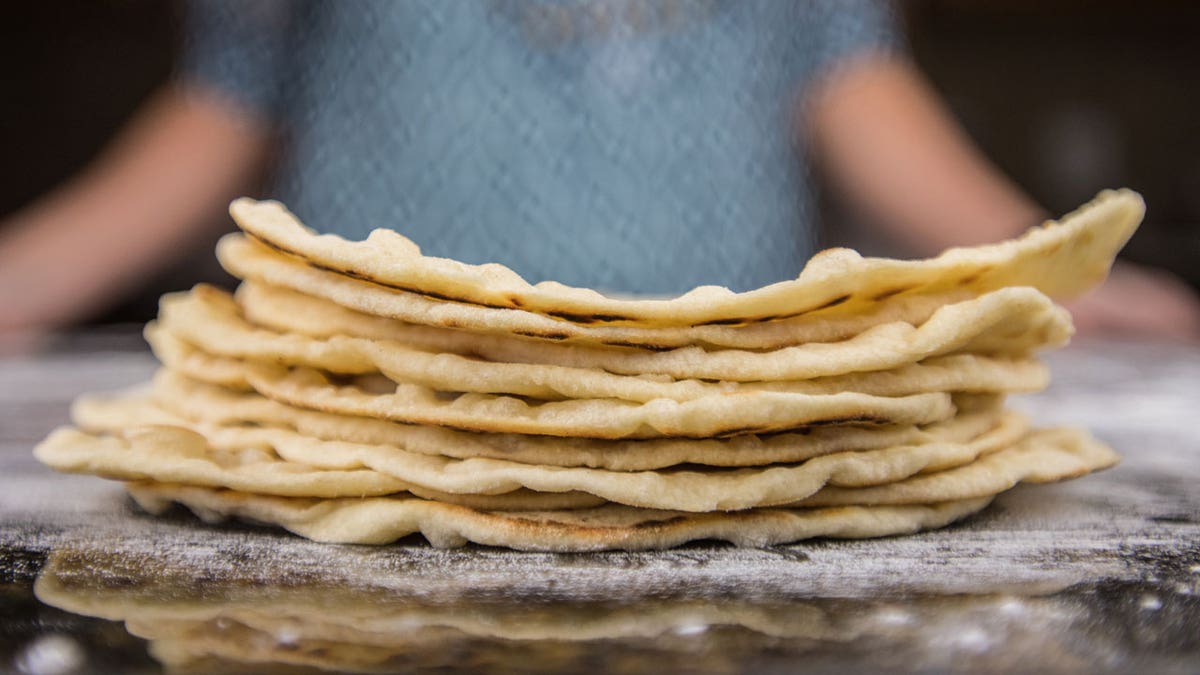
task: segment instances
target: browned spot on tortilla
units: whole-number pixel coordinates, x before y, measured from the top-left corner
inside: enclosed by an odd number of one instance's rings
[[[684,522],[689,518],[686,516],[677,516],[661,520],[639,522],[633,525],[631,529],[649,529],[662,527],[677,523]]]
[[[992,270],[991,266],[985,266],[960,279],[958,283],[961,285],[968,285],[974,282],[990,271]]]
[[[647,343],[642,343],[618,340],[604,340],[600,343],[608,346],[625,347],[648,350],[649,351],[661,352],[673,350],[674,347],[660,345]]]
[[[512,309],[503,305],[487,303],[449,295],[437,293],[422,289],[418,289],[401,285],[382,282],[377,280],[363,277],[366,281],[397,290],[421,295],[427,298],[438,300],[494,309]]]
[[[362,280],[375,281],[374,279],[351,268],[338,268],[334,271],[338,271],[341,273],[354,278]],[[334,268],[328,267],[323,267],[323,269],[330,270],[334,270]]]
[[[874,418],[861,417],[863,418],[845,418],[845,423],[841,420],[821,420],[790,427],[772,429],[757,434],[764,439],[787,435],[793,435],[809,436],[819,427],[843,424],[863,424],[865,420]],[[892,424],[892,420],[874,420],[871,424],[887,425]]]
[[[725,319],[718,319],[695,324],[693,326],[728,326],[741,325],[746,323],[746,319],[740,318],[727,318]]]
[[[329,384],[340,387],[347,387],[357,385],[356,381],[357,375],[331,372],[324,373],[324,378]]]
[[[807,426],[813,427],[849,424],[886,424],[892,422],[890,420],[869,415],[861,415],[838,418],[833,418],[808,422]]]
[[[519,308],[524,306],[524,304],[520,297],[515,295],[508,295],[507,298],[511,304],[511,306],[515,308]]]
[[[262,238],[257,235],[243,230],[244,235],[253,240],[275,251],[286,254],[290,256],[303,258],[303,257],[291,250],[283,247],[275,243]]]
[[[848,294],[833,299],[818,307],[817,307],[809,311],[817,311],[827,309],[842,304],[851,299],[852,295]]]
[[[461,431],[480,434],[495,433],[492,429],[476,427],[464,424],[439,424],[438,426],[454,429]],[[391,420],[400,423],[407,423],[400,420]]]
[[[1047,247],[1045,252],[1048,254],[1052,254],[1056,252],[1062,248],[1064,241],[1060,240]]]
[[[595,318],[590,315],[580,314],[576,314],[565,312],[553,311],[547,313],[551,316],[576,323],[590,324],[594,322]]]
[[[563,311],[550,311],[545,314],[553,317],[580,324],[605,323],[625,321],[631,320],[631,318],[626,316],[611,314],[582,314]]]
[[[514,330],[514,334],[526,337],[551,340],[564,340],[570,337],[568,334],[559,332],[540,333],[536,331]]]
[[[906,285],[888,289],[878,293],[871,298],[874,302],[879,302],[917,287],[916,285]]]
[[[728,436],[733,436],[749,432],[755,429],[755,427],[740,427],[742,428],[737,428],[726,430],[720,433],[717,437],[722,438]]]
[[[760,433],[768,431],[772,431],[772,427],[750,426],[746,426],[722,431],[715,437],[720,438],[724,438],[741,435]]]
[[[481,511],[460,506],[488,517],[506,527],[512,527],[520,530],[531,526],[541,529],[550,528],[576,536],[588,537],[599,540],[600,537],[606,537],[610,531],[623,529],[619,527],[591,522],[568,522],[538,519],[518,512]],[[685,522],[692,516],[678,515],[673,517],[656,520],[641,521],[622,527],[633,530],[648,530],[665,528]]]
[[[785,314],[772,315],[771,319],[772,321],[779,320],[793,319],[804,315],[815,310],[812,307],[801,311]]]
[[[764,323],[781,320],[795,318],[816,310],[810,309],[804,311],[787,314],[777,314],[751,319],[746,321],[746,324],[757,323]]]
[[[792,313],[766,315],[758,317],[736,317],[719,319],[693,324],[694,327],[705,326],[739,326],[795,318],[810,313],[830,308],[841,304],[851,299],[852,295],[847,294],[833,299],[821,305]]]

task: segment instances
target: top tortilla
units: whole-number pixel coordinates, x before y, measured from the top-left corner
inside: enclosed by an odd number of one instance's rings
[[[247,234],[278,251],[302,259],[313,266],[387,287],[453,302],[499,309],[519,309],[576,324],[663,327],[755,324],[819,312],[860,312],[885,299],[901,294],[923,294],[963,286],[980,293],[1008,286],[1032,286],[1053,297],[1074,297],[1103,280],[1116,254],[1135,231],[1145,211],[1139,194],[1124,189],[1099,193],[1095,199],[1061,219],[1033,228],[1020,238],[984,246],[950,249],[935,258],[913,261],[862,257],[850,249],[831,249],[816,255],[797,278],[739,294],[716,286],[703,286],[669,300],[633,300],[606,296],[589,289],[569,287],[552,281],[530,284],[510,269],[498,264],[470,265],[451,260],[422,255],[416,244],[392,230],[375,229],[364,242],[352,242],[335,235],[317,235],[277,202],[242,198],[231,203],[230,214]]]

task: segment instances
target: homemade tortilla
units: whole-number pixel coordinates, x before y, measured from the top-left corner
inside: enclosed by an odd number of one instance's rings
[[[322,339],[256,327],[242,317],[236,303],[226,292],[200,285],[188,293],[163,297],[158,326],[211,355],[284,365],[301,365],[341,374],[383,373],[396,382],[421,384],[444,391],[517,394],[547,400],[574,398],[614,398],[644,402],[663,397],[681,401],[707,396],[761,390],[819,393],[850,391],[894,396],[925,391],[1035,391],[1048,383],[1048,373],[1025,355],[1030,351],[1063,344],[1072,333],[1067,313],[1033,289],[1004,289],[974,300],[944,307],[919,328],[901,322],[878,326],[854,338],[831,344],[818,343],[766,352],[685,348],[663,352],[615,352],[546,344],[544,362],[501,362],[490,360],[488,354],[431,352],[399,342],[337,335]],[[949,354],[960,356],[951,367],[925,368],[910,366]],[[877,372],[906,368],[910,369],[901,379]],[[857,378],[833,379],[855,373]]]
[[[902,293],[913,295],[959,286],[981,293],[1004,287],[1033,286],[1052,296],[1072,297],[1103,280],[1116,254],[1140,224],[1145,208],[1140,195],[1129,190],[1103,191],[1090,202],[1062,218],[1034,228],[1019,238],[991,245],[950,249],[935,258],[915,261],[865,258],[848,249],[831,249],[814,256],[797,278],[740,294],[709,285],[669,300],[630,300],[607,297],[595,291],[548,282],[531,285],[514,272],[498,264],[474,265],[422,255],[417,245],[391,229],[375,229],[364,242],[351,242],[335,235],[318,235],[303,225],[282,204],[241,198],[232,203],[229,211],[241,229],[273,249],[310,265],[391,288],[457,304],[528,312],[579,325],[681,326],[738,325],[767,322],[819,312],[856,313],[876,302]]]
[[[599,468],[614,471],[645,471],[686,464],[732,468],[782,463],[794,463],[837,452],[874,450],[888,447],[937,443],[963,444],[995,428],[1010,414],[1001,410],[1002,399],[992,396],[954,397],[959,413],[949,420],[922,426],[872,426],[841,425],[811,428],[799,432],[761,436],[747,435],[718,439],[605,440],[510,434],[472,433],[434,426],[406,424],[306,410],[278,403],[251,392],[238,392],[193,380],[163,369],[156,376],[153,388],[141,387],[121,394],[81,396],[72,407],[72,421],[86,432],[112,434],[147,424],[173,425],[199,429],[212,440],[234,433],[241,442],[253,445],[259,430],[282,429],[320,440],[398,447],[419,454],[467,459],[479,457],[536,465]]]
[[[141,507],[152,513],[162,513],[174,503],[182,504],[208,523],[234,518],[275,525],[316,541],[331,543],[387,544],[417,532],[438,548],[458,547],[470,542],[523,550],[551,551],[642,550],[668,548],[699,539],[718,539],[742,546],[766,546],[816,537],[863,538],[905,534],[947,525],[984,508],[991,498],[930,505],[908,506],[759,509],[728,513],[691,514],[609,505],[587,509],[516,514],[484,511],[413,498],[311,499],[272,497],[192,486],[130,482],[126,487]]]
[[[411,453],[398,447],[322,441],[279,429],[211,430],[211,438],[202,427],[141,426],[114,436],[98,436],[63,427],[34,448],[36,458],[59,471],[92,474],[120,480],[139,480],[225,488],[260,494],[307,497],[380,496],[407,491],[437,499],[430,494],[503,495],[524,489],[539,493],[586,493],[607,501],[646,508],[699,512],[742,509],[790,503],[818,494],[826,485],[862,487],[903,480],[915,474],[958,467],[1011,446],[1025,434],[1026,425],[1018,415],[1005,418],[1001,425],[967,443],[937,443],[825,455],[800,464],[717,470],[684,469],[617,473],[600,469],[539,466],[486,458],[464,460]]]

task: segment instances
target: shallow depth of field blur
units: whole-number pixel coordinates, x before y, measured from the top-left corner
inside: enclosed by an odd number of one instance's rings
[[[1176,2],[984,1],[921,0],[902,4],[911,53],[985,152],[1045,207],[1058,214],[1083,202],[1103,187],[1129,186],[1142,192],[1150,206],[1147,221],[1124,254],[1132,260],[1164,266],[1200,288],[1200,56],[1200,4]],[[49,3],[24,2],[7,5],[0,26],[0,67],[5,90],[0,105],[0,218],[13,212],[85,166],[138,103],[171,73],[179,42],[181,9],[176,3],[153,0],[78,0]],[[229,284],[210,253],[214,238],[202,244],[188,264],[146,283],[137,297],[93,320],[141,322],[153,315],[158,294],[203,280]],[[867,253],[902,253],[883,241],[867,236],[833,200],[827,198],[823,245],[852,245]]]

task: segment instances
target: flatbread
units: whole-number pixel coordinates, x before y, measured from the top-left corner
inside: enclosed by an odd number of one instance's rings
[[[794,505],[801,506],[912,504],[973,498],[1005,491],[1020,482],[1044,483],[1070,479],[1115,466],[1121,458],[1113,450],[1081,429],[1069,428],[1037,429],[1011,448],[982,456],[979,460],[960,467],[874,487],[850,488],[829,487]]]
[[[182,504],[203,520],[214,523],[233,518],[274,525],[313,540],[328,543],[387,544],[419,532],[436,548],[459,547],[469,542],[525,550],[571,552],[576,551],[665,549],[698,539],[718,539],[742,546],[766,546],[816,537],[865,538],[904,534],[948,525],[987,506],[989,498],[920,506],[838,507],[823,509],[757,509],[728,513],[689,514],[613,505],[569,511],[550,511],[515,514],[483,511],[414,498],[380,498],[323,500],[262,496],[225,490],[169,484],[129,483],[126,488],[141,507],[152,513],[162,513],[174,503]]]
[[[706,286],[669,300],[616,298],[551,282],[531,285],[500,265],[474,266],[421,255],[416,245],[394,232],[377,231],[364,243],[313,234],[277,204],[238,200],[230,208],[245,233],[223,237],[217,252],[223,265],[246,282],[238,298],[206,286],[162,298],[160,320],[147,326],[146,337],[164,365],[151,387],[110,398],[82,399],[72,412],[83,429],[60,428],[35,448],[37,459],[59,470],[121,479],[144,509],[157,512],[179,502],[207,521],[236,518],[277,525],[318,541],[381,544],[418,532],[437,547],[472,542],[528,550],[657,549],[710,537],[742,545],[768,545],[817,536],[873,537],[939,527],[983,508],[993,496],[1021,482],[1054,482],[1114,465],[1116,453],[1081,430],[1028,430],[1024,417],[1001,410],[1002,395],[1045,387],[1048,371],[1031,353],[1065,344],[1073,331],[1068,313],[1048,296],[1073,297],[1100,281],[1142,217],[1142,198],[1127,190],[1106,193],[1065,218],[998,245],[952,250],[922,262],[865,258],[848,249],[822,252],[795,279],[744,293]],[[207,646],[168,636],[157,647],[203,663]]]
[[[211,439],[221,439],[227,429],[237,433],[241,443],[256,445],[252,435],[260,430],[280,429],[323,440],[399,447],[419,454],[467,459],[482,457],[536,465],[599,468],[615,471],[644,471],[689,464],[734,468],[779,463],[794,463],[838,452],[873,450],[895,446],[967,442],[995,428],[1003,419],[999,397],[955,397],[959,414],[948,420],[924,426],[832,426],[766,436],[745,435],[721,439],[697,439],[603,440],[507,434],[479,434],[433,426],[413,425],[299,409],[272,401],[254,393],[238,392],[192,380],[163,369],[156,375],[154,388],[144,387],[114,395],[90,395],[79,398],[72,407],[72,421],[82,429],[95,433],[115,433],[147,423],[195,427]]]
[[[1027,425],[1019,415],[1006,416],[1000,426],[965,444],[938,443],[827,455],[799,464],[737,469],[616,472],[599,469],[549,467],[482,458],[462,460],[408,452],[397,447],[322,441],[279,429],[221,430],[210,438],[198,427],[148,426],[125,431],[119,436],[96,436],[66,427],[56,431],[34,449],[36,458],[59,471],[99,475],[110,478],[217,487],[266,495],[312,497],[371,496],[402,492],[443,494],[502,495],[525,489],[538,493],[586,493],[610,502],[646,508],[699,512],[733,510],[792,503],[818,493],[826,485],[869,486],[901,480],[918,473],[957,467],[1010,446],[1024,435]]]
[[[435,391],[413,385],[398,385],[394,394],[373,394],[356,386],[339,386],[317,371],[295,368],[288,372],[253,369],[247,373],[247,380],[256,391],[274,400],[309,409],[412,423],[438,425],[465,430],[613,439],[666,437],[699,438],[788,431],[807,426],[847,424],[924,424],[948,419],[956,412],[948,394],[931,393],[897,397],[880,397],[850,392],[825,395],[760,392],[708,397],[682,402],[660,399],[640,404],[607,399],[531,402],[513,397],[466,393],[451,401],[440,398]]]
[[[121,436],[98,437],[70,428],[57,429],[35,447],[34,454],[39,461],[59,471],[71,473],[84,473],[117,480],[156,480],[206,486],[216,486],[275,495],[325,498],[393,495],[406,492],[414,496],[474,508],[503,511],[588,508],[605,503],[604,499],[578,492],[536,492],[518,489],[499,494],[451,494],[409,483],[369,469],[323,469],[283,461],[260,448],[246,447],[230,450],[212,448],[201,435],[181,427],[144,425],[123,432]]]
[[[337,336],[321,339],[257,328],[243,319],[228,293],[200,285],[189,293],[167,295],[162,299],[159,323],[164,330],[212,355],[283,365],[302,365],[338,374],[381,373],[395,382],[420,384],[442,391],[513,394],[546,400],[609,398],[641,402],[662,398],[685,401],[703,397],[759,391],[826,394],[848,391],[890,396],[939,391],[1000,392],[1010,393],[1038,391],[1050,381],[1044,366],[1030,357],[961,355],[938,361],[936,355],[982,339],[997,342],[990,334],[996,324],[1013,336],[1018,354],[1038,345],[1030,341],[1045,335],[1042,319],[1031,318],[1023,302],[1011,303],[990,295],[963,305],[989,304],[997,311],[980,310],[989,317],[964,329],[968,315],[978,320],[979,312],[939,313],[919,330],[905,324],[881,326],[841,344],[794,347],[767,354],[729,350],[720,352],[686,349],[660,353],[642,353],[638,363],[622,363],[622,354],[605,355],[599,362],[582,365],[547,365],[539,363],[499,363],[456,354],[430,353],[395,341]],[[1045,320],[1053,322],[1056,341],[1069,335],[1069,319],[1047,303]],[[748,381],[702,382],[691,377]],[[934,354],[929,365],[914,363]],[[623,372],[661,375],[617,375]],[[545,350],[562,349],[560,345],[548,345]]]
[[[520,310],[506,310],[439,301],[418,294],[398,291],[307,265],[239,235],[229,235],[217,242],[217,257],[225,269],[241,279],[293,290],[368,314],[414,324],[525,338],[529,340],[659,350],[692,345],[717,348],[772,349],[783,346],[845,339],[881,323],[900,321],[918,325],[944,304],[970,299],[976,295],[963,288],[952,288],[930,295],[900,296],[880,301],[876,306],[858,314],[807,316],[744,326],[710,325],[669,329],[617,326],[583,326]]]
[[[213,356],[198,349],[158,326],[157,322],[151,321],[143,328],[143,334],[157,360],[177,371],[204,382],[240,391],[253,391],[245,376],[247,367],[245,362],[234,359]]]
[[[480,511],[415,498],[313,499],[274,497],[191,486],[151,483],[128,483],[128,489],[137,502],[153,514],[163,511],[173,502],[181,503],[210,523],[235,517],[279,526],[319,542],[386,544],[418,531],[436,547],[460,546],[469,541],[524,550],[575,551],[613,549],[635,550],[672,547],[695,539],[719,539],[743,546],[773,545],[811,537],[863,538],[903,533],[944,525],[983,508],[994,495],[1021,481],[1049,482],[1077,476],[1115,464],[1118,458],[1112,451],[1079,430],[1055,429],[1031,434],[1024,442],[966,466],[881,487],[856,489],[894,492],[888,499],[903,505],[761,508],[732,512],[691,513],[640,508],[611,504],[594,508],[514,514]],[[939,495],[953,493],[979,495],[962,500],[923,504],[906,502],[920,495]],[[926,482],[941,478],[936,490]],[[907,484],[918,486],[910,490],[894,490]]]
[[[806,426],[841,424],[925,424],[950,418],[956,410],[948,393],[927,393],[896,397],[882,397],[850,392],[822,395],[761,391],[705,397],[682,402],[662,398],[643,403],[604,398],[557,401],[541,401],[491,394],[440,392],[425,386],[372,380],[338,384],[321,372],[304,367],[287,368],[208,355],[150,326],[146,334],[163,365],[194,379],[224,386],[247,387],[273,400],[306,409],[409,423],[445,426],[462,430],[610,439],[668,437],[703,438],[715,436],[786,431]]]
[[[656,353],[651,350],[553,343],[510,336],[410,324],[347,309],[332,302],[279,287],[245,281],[237,290],[237,304],[247,321],[283,333],[326,339],[342,336],[366,338],[428,352],[450,353],[509,363],[538,363],[603,370],[627,375],[665,374],[681,380],[697,377],[730,381],[744,381],[810,378],[836,370],[847,370],[847,347],[859,354],[897,346],[882,342],[890,334],[897,341],[919,339],[917,344],[899,344],[898,363],[903,354],[936,353],[979,351],[1010,354],[1061,345],[1070,335],[1069,320],[1062,311],[1049,309],[1046,298],[1031,289],[1007,290],[1001,294],[948,305],[913,322],[905,319],[883,322],[895,325],[864,338],[861,333],[840,336],[834,345],[818,341],[777,351],[717,350],[687,347]],[[874,358],[877,371],[890,356],[867,353],[865,361]],[[1005,327],[998,336],[988,333],[986,327]],[[878,328],[881,323],[864,327],[864,331]],[[1038,326],[1043,316],[1046,327]],[[192,334],[180,327],[180,333]]]
[[[918,294],[961,285],[980,293],[1008,286],[1034,286],[1051,295],[1075,296],[1103,279],[1116,254],[1137,228],[1145,211],[1141,197],[1130,190],[1100,192],[1094,200],[1060,220],[1032,229],[1019,239],[990,245],[949,250],[932,259],[911,262],[863,257],[848,249],[835,249],[815,255],[795,281],[783,282],[740,294],[719,287],[702,287],[670,300],[631,300],[607,297],[595,291],[549,282],[532,285],[502,265],[474,265],[421,255],[418,245],[392,230],[376,229],[364,242],[351,242],[334,235],[317,235],[302,224],[281,204],[244,198],[233,201],[229,211],[242,230],[275,249],[309,264],[380,285],[451,302],[535,313],[582,325],[695,326],[709,324],[736,325],[771,321],[821,311],[855,313],[881,299],[901,293]]]

